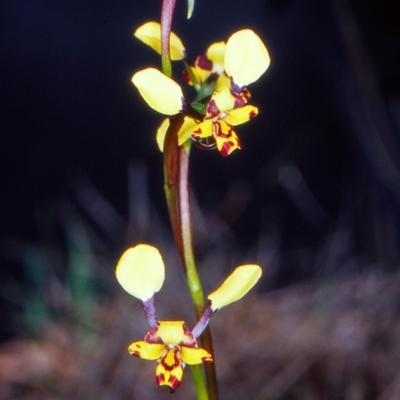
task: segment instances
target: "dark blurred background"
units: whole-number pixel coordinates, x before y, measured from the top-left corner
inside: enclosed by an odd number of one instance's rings
[[[221,392],[233,399],[399,399],[399,315],[400,153],[400,5],[399,1],[197,0],[193,17],[186,21],[186,1],[178,0],[173,30],[183,39],[192,61],[214,41],[226,40],[234,31],[248,27],[256,31],[267,45],[273,62],[260,81],[250,86],[252,101],[261,110],[258,117],[237,129],[243,148],[225,159],[217,152],[192,148],[191,169],[195,250],[206,292],[213,290],[231,268],[241,263],[256,262],[263,266],[263,276],[257,289],[240,302],[217,314],[212,323]],[[1,191],[0,244],[0,399],[106,398],[115,399],[152,399],[170,395],[154,384],[154,363],[133,359],[125,352],[126,344],[143,336],[148,327],[139,302],[123,293],[114,280],[114,265],[125,248],[142,240],[159,246],[165,258],[168,271],[164,289],[157,296],[158,318],[183,318],[193,327],[194,321],[179,260],[171,237],[163,190],[162,159],[155,142],[155,131],[163,117],[149,109],[129,80],[135,71],[147,66],[159,66],[159,56],[133,37],[133,31],[145,21],[159,19],[160,1],[97,1],[3,0],[0,4]],[[193,398],[190,378],[186,376],[175,398]],[[175,63],[174,76],[180,76],[180,63]]]
[[[191,159],[191,176],[194,193],[208,223],[203,241],[198,240],[197,249],[200,258],[215,246],[239,249],[244,260],[256,257],[270,260],[268,287],[277,288],[300,281],[352,273],[370,268],[390,272],[399,266],[400,192],[399,156],[400,136],[400,7],[397,1],[335,1],[257,0],[243,1],[221,0],[197,0],[193,17],[187,22],[185,1],[178,1],[173,30],[182,37],[192,61],[214,41],[225,40],[236,30],[249,26],[261,36],[269,49],[272,61],[269,69],[257,83],[251,86],[252,103],[260,107],[259,117],[238,129],[243,148],[224,160],[216,151],[207,152],[194,148]],[[39,243],[45,237],[48,214],[68,199],[76,202],[85,216],[89,213],[97,228],[108,219],[107,251],[111,258],[117,258],[123,248],[138,239],[112,216],[128,221],[133,204],[129,170],[137,171],[149,193],[149,200],[165,225],[168,221],[162,187],[162,159],[155,143],[155,130],[163,118],[145,105],[129,80],[137,69],[159,63],[158,56],[132,36],[133,31],[146,20],[159,20],[160,1],[40,1],[5,0],[0,4],[1,138],[1,271],[3,338],[15,333],[10,312],[19,306],[7,296],[25,276],[24,249],[32,243]],[[103,208],[82,207],[82,195],[88,192],[105,202]],[[179,75],[180,65],[175,64],[175,74]]]

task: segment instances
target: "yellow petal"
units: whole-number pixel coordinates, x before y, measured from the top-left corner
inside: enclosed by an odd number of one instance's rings
[[[224,64],[225,50],[226,46],[225,42],[216,42],[209,46],[206,53],[207,57],[213,64],[212,68],[212,72],[217,72],[215,73],[222,74],[224,71]]]
[[[256,81],[266,70],[270,63],[270,58],[267,50],[264,44],[252,30],[246,29],[234,33],[228,40],[226,47],[224,63],[225,70],[228,76],[233,77],[234,83],[241,87],[246,86]]]
[[[221,89],[214,92],[207,106],[207,116],[213,117],[219,114],[233,109],[235,105],[235,99],[232,94],[229,87],[225,87]]]
[[[240,299],[255,285],[260,278],[262,273],[261,267],[257,265],[242,265],[244,266],[237,267],[218,289],[209,295],[208,298],[211,302],[211,307],[214,311]]]
[[[156,378],[157,384],[161,386],[165,385],[170,387],[175,390],[179,385],[182,379],[183,373],[183,369],[179,351],[176,347],[168,350],[164,357],[162,357],[156,368]]]
[[[204,362],[212,362],[213,358],[211,354],[209,354],[206,350],[199,348],[193,348],[182,346],[181,349],[181,354],[182,360],[185,364],[192,365],[200,364]]]
[[[162,344],[154,344],[148,343],[144,341],[138,341],[131,344],[128,348],[129,353],[134,356],[144,359],[149,360],[156,360],[160,358],[163,354],[165,350],[165,346]]]
[[[230,78],[225,74],[223,74],[219,76],[216,82],[215,89],[216,91],[227,88],[230,88],[231,84]]]
[[[217,149],[220,151],[221,155],[225,157],[232,153],[235,149],[240,149],[240,142],[232,126],[227,123],[223,120],[220,120],[213,124],[214,132],[214,137],[216,141]]]
[[[159,337],[164,344],[169,345],[175,345],[184,344],[192,346],[196,346],[197,342],[190,331],[186,326],[183,321],[159,321],[159,325],[154,334],[155,337]]]
[[[254,106],[248,105],[230,111],[225,118],[225,121],[229,124],[235,126],[248,122],[251,119],[258,115],[258,108]]]
[[[193,119],[189,117],[185,117],[183,124],[178,133],[178,145],[180,146],[187,141],[190,137],[191,133],[197,125],[197,124]],[[162,123],[157,130],[156,138],[158,146],[161,152],[163,151],[165,136],[169,126],[169,120],[167,117]]]
[[[159,54],[161,54],[161,25],[157,22],[152,21],[146,23],[141,26],[134,32],[134,36],[149,46],[153,49]],[[181,40],[175,33],[171,32],[170,37],[170,54],[171,60],[180,60],[184,58],[185,54],[185,49]]]
[[[134,74],[132,78],[132,82],[139,91],[143,98],[151,108],[162,114],[169,115],[174,115],[179,113],[182,109],[183,94],[179,85],[174,81],[155,68],[147,68]]]
[[[194,139],[200,138],[204,138],[213,136],[213,123],[211,119],[209,119],[204,121],[197,125],[193,131],[191,135]]]
[[[116,276],[119,283],[128,293],[144,302],[152,297],[154,293],[159,291],[163,284],[165,275],[165,269],[161,254],[155,247],[144,244],[140,244],[125,251],[118,263],[116,269]]]

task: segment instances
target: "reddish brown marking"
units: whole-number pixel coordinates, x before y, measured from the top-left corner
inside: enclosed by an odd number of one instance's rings
[[[212,61],[208,59],[206,55],[202,55],[202,56],[197,57],[195,64],[195,65],[204,70],[211,71],[213,66],[213,65]]]
[[[235,145],[231,142],[227,141],[226,143],[225,141],[220,151],[221,155],[225,157],[229,155],[229,153],[230,149]]]
[[[167,371],[171,371],[175,368],[180,365],[180,354],[178,349],[174,349],[176,350],[173,350],[173,359],[172,363],[171,360],[170,351],[169,351],[162,357],[160,361],[163,366]]]
[[[235,99],[234,106],[235,109],[238,108],[242,107],[247,104],[247,99],[243,96],[240,94],[234,93],[236,92],[231,91],[231,93]]]
[[[182,75],[184,82],[188,84],[191,83],[188,72],[185,70],[183,70]]]
[[[171,375],[169,380],[169,384],[170,383],[173,390],[174,390],[179,386],[180,382],[180,381],[176,376],[172,375]]]
[[[161,385],[161,383],[165,381],[165,377],[164,374],[158,374],[160,375],[156,375],[156,381],[159,386]]]
[[[135,350],[134,349],[131,353],[131,355],[141,358],[140,352]]]
[[[257,116],[258,114],[256,111],[252,110],[249,114],[249,118],[251,119]]]
[[[163,342],[161,338],[159,337],[158,332],[158,327],[152,329],[145,335],[144,340],[145,341],[152,344],[163,344]]]
[[[216,136],[227,139],[231,137],[234,130],[233,131],[233,127],[228,124],[229,130],[225,134],[222,130],[221,126],[218,122],[213,124],[214,131]]]
[[[220,114],[220,111],[216,104],[214,100],[210,100],[208,104],[206,109],[206,113],[208,118],[212,118]]]

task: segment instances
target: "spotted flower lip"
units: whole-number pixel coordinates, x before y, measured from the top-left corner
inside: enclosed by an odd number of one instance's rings
[[[151,328],[142,340],[131,343],[128,348],[129,354],[143,359],[152,360],[157,360],[156,375],[156,383],[161,386],[169,386],[173,391],[178,387],[182,379],[185,365],[194,365],[213,361],[213,356],[206,350],[198,347],[197,339],[207,326],[214,313],[223,307],[240,299],[257,283],[261,276],[261,268],[257,265],[243,265],[235,269],[222,284],[222,285],[208,296],[209,302],[205,309],[203,314],[193,329],[189,330],[183,321],[157,321],[155,317],[154,300],[154,294],[159,291],[164,281],[164,263],[158,249],[148,244],[140,244],[127,250],[117,264],[116,271],[117,280],[128,293],[142,301],[143,308],[150,324]]]

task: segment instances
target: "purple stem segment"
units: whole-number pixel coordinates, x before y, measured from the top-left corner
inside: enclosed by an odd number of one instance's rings
[[[195,326],[192,331],[193,334],[196,339],[201,335],[207,326],[211,318],[214,314],[217,311],[213,311],[211,307],[211,303],[209,304],[208,304],[203,313],[203,314]]]
[[[175,7],[176,0],[162,0],[161,21],[161,53],[162,69],[163,73],[169,77],[172,77],[172,66],[170,56],[170,36],[172,24],[172,19]]]
[[[155,309],[154,302],[154,294],[151,298],[141,303],[146,316],[148,319],[151,328],[157,328],[158,324],[157,322]]]

